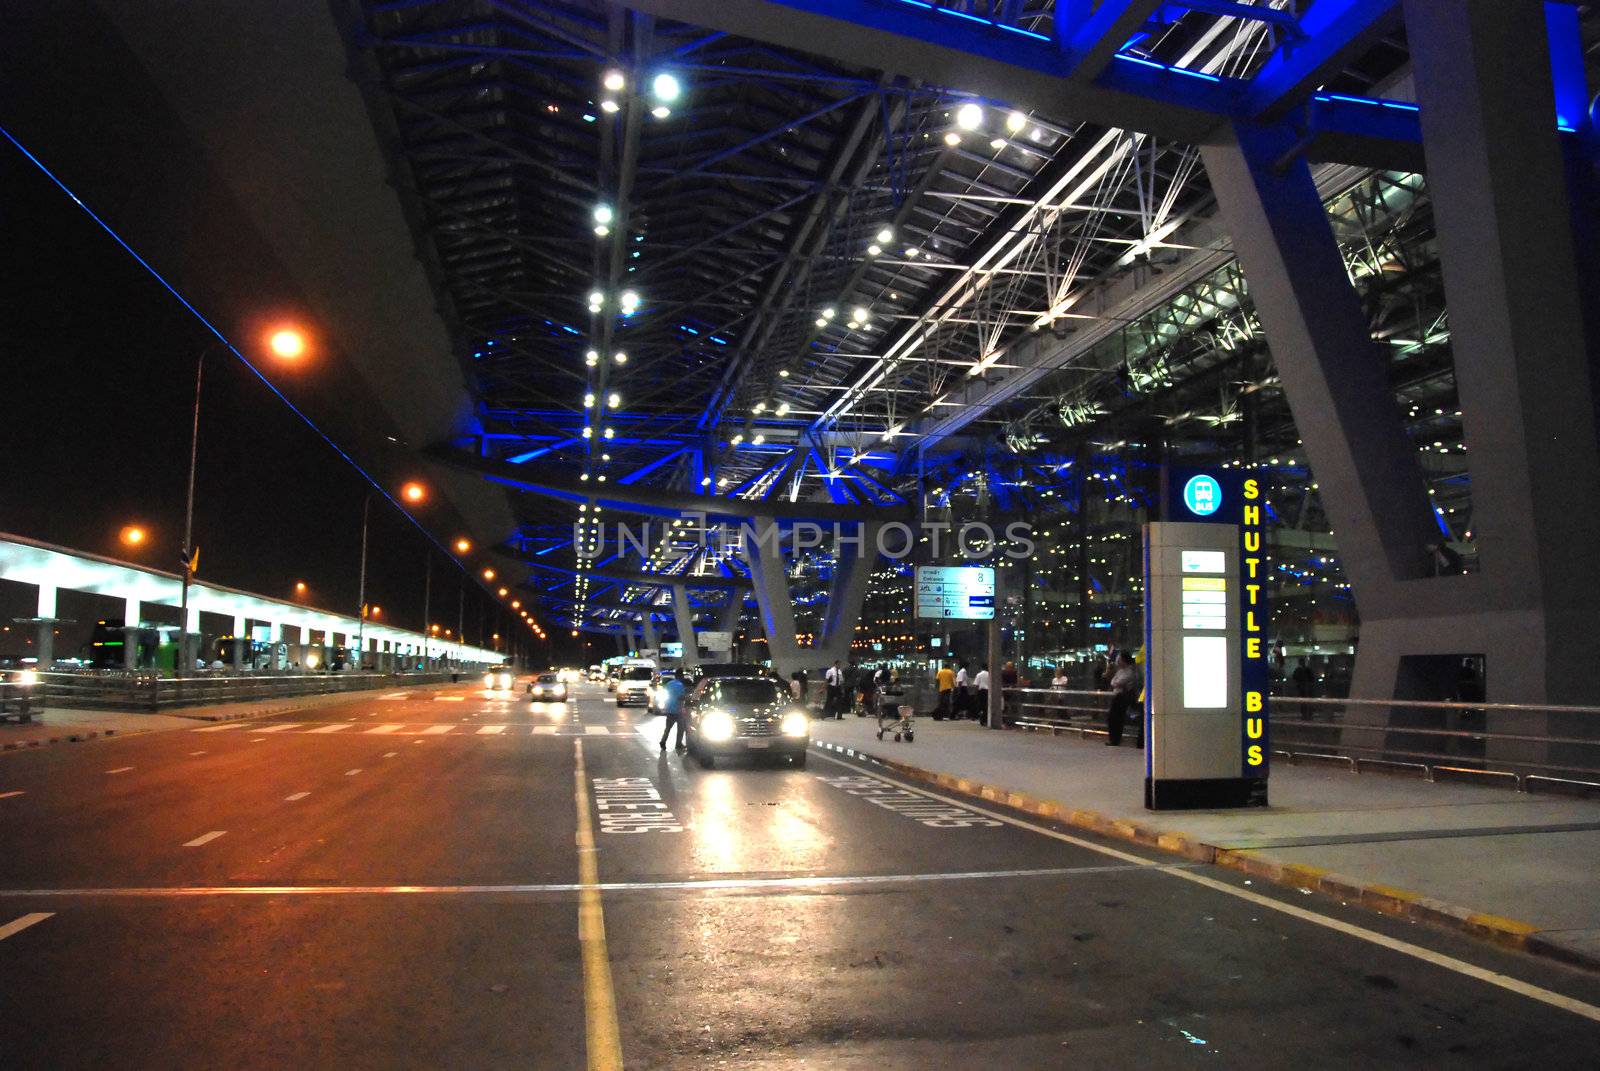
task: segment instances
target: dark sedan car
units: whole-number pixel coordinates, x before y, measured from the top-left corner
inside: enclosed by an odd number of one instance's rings
[[[718,756],[745,755],[770,755],[787,758],[795,767],[805,768],[810,728],[808,714],[793,701],[787,688],[775,678],[763,677],[710,677],[698,682],[686,703],[688,749],[704,768],[712,768]]]

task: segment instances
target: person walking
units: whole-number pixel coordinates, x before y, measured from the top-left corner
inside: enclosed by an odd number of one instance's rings
[[[943,720],[952,716],[953,708],[953,699],[956,675],[949,662],[943,662],[935,675],[938,698],[936,710],[933,716],[935,720]]]
[[[682,708],[685,691],[684,683],[675,675],[664,678],[658,686],[656,701],[658,707],[665,716],[666,721],[660,743],[660,750],[664,752],[667,746],[668,737],[675,725],[677,729],[677,737],[674,750],[685,750],[685,731]]]
[[[857,712],[859,716],[865,717],[876,713],[877,672],[863,670],[858,676],[861,699],[861,705]]]
[[[974,719],[982,723],[987,722],[989,707],[990,673],[986,662],[976,675],[973,682],[976,695],[974,705],[975,709],[973,713]]]
[[[1107,716],[1108,733],[1107,746],[1120,746],[1129,709],[1135,703],[1142,688],[1142,675],[1135,664],[1132,655],[1125,650],[1118,653],[1110,685],[1113,694]],[[1139,734],[1141,748],[1143,735],[1142,722]]]
[[[970,683],[967,662],[962,662],[956,674],[955,683],[955,688],[952,699],[952,717],[957,718],[967,717],[969,713],[969,687]]]

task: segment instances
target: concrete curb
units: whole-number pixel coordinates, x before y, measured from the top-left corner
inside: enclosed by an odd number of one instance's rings
[[[19,753],[59,744],[82,742],[98,738],[124,737],[162,731],[158,729],[97,729],[64,732],[57,736],[20,741],[12,741],[0,743],[0,753]]]
[[[1232,849],[1210,844],[1179,831],[1162,830],[1131,820],[1111,817],[1095,811],[1068,807],[1058,802],[945,773],[937,772],[832,743],[813,741],[820,748],[882,766],[908,778],[1113,839],[1176,854],[1192,861],[1216,864],[1283,887],[1317,892],[1392,916],[1442,926],[1504,948],[1518,950],[1591,970],[1600,970],[1600,956],[1569,945],[1525,922],[1472,910],[1406,890],[1350,878],[1302,864],[1279,861],[1259,849]]]

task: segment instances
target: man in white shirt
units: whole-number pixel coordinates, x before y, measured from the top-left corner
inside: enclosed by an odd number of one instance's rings
[[[825,681],[827,690],[824,717],[843,718],[841,701],[843,678],[840,662],[836,660],[825,672]]]
[[[969,713],[969,677],[967,665],[964,661],[960,666],[956,676],[952,707],[952,717],[957,719],[967,717]]]
[[[988,665],[984,664],[975,677],[973,682],[976,693],[976,708],[974,712],[975,719],[981,722],[986,722],[988,718],[989,703],[990,674]]]

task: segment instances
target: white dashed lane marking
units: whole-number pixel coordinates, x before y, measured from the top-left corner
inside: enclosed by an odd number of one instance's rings
[[[199,847],[225,835],[226,831],[211,831],[184,843],[183,847]]]
[[[28,928],[53,916],[54,912],[36,912],[23,915],[0,927],[0,940],[4,940]]]
[[[307,797],[310,793],[306,791],[301,791],[285,797],[285,802],[293,802]]]
[[[0,799],[10,798],[20,796],[25,794],[25,790],[12,790],[14,791],[0,792]]]

